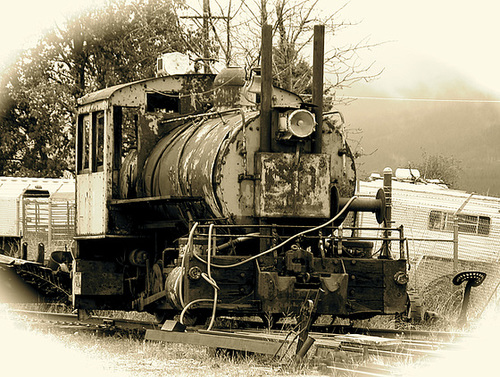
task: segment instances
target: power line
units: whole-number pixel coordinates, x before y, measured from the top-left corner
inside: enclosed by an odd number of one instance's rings
[[[500,100],[493,100],[471,99],[444,99],[422,98],[412,98],[390,97],[382,97],[360,96],[339,96],[339,98],[346,99],[360,99],[375,100],[398,101],[403,101],[426,102],[447,102],[470,103],[500,103]]]

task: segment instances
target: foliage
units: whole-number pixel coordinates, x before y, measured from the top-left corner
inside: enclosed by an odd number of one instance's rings
[[[13,175],[42,177],[60,177],[65,171],[73,170],[74,122],[74,111],[77,99],[87,93],[120,83],[133,81],[153,76],[157,57],[160,53],[173,51],[186,52],[188,44],[185,35],[181,35],[175,10],[183,5],[176,0],[137,0],[133,3],[126,0],[115,0],[109,2],[104,8],[88,10],[77,16],[67,19],[64,24],[45,35],[33,49],[26,51],[13,67],[3,74],[1,90],[0,123],[0,175]],[[193,40],[201,38],[195,32],[188,36]]]
[[[325,12],[317,7],[318,0],[267,0],[253,1],[211,0],[213,7],[209,9],[212,38],[219,43],[219,59],[229,65],[239,65],[250,69],[259,65],[260,57],[261,27],[265,23],[273,26],[273,77],[275,85],[300,94],[311,94],[312,69],[310,63],[312,50],[313,30],[314,24],[324,24],[327,38],[325,52],[325,94],[333,94],[336,89],[347,87],[360,80],[368,81],[379,76],[380,72],[372,72],[370,64],[364,65],[358,61],[358,52],[377,46],[365,40],[352,44],[342,45],[331,41],[345,28],[353,25],[345,21],[338,20],[340,13],[345,5],[332,12]],[[194,20],[196,27],[201,28],[201,22]],[[198,10],[190,7],[190,11],[200,15]]]
[[[411,167],[419,170],[423,179],[436,179],[441,181],[448,185],[451,188],[456,188],[461,170],[461,162],[452,156],[446,156],[442,154],[429,154],[424,151],[422,155],[422,160],[414,166]]]
[[[234,2],[229,0],[224,5],[216,0],[211,1],[223,17],[209,17],[210,36],[207,42],[200,18],[180,18],[193,12],[185,0],[110,0],[103,7],[86,11],[70,18],[44,36],[34,48],[25,52],[11,69],[4,73],[0,88],[0,175],[16,175],[40,177],[60,177],[63,173],[74,170],[74,114],[77,98],[105,87],[154,76],[156,59],[161,53],[177,51],[201,58],[209,54],[211,58],[222,54],[226,65],[243,65],[249,68],[259,65],[261,24],[265,22],[273,24],[277,41],[274,48],[274,69],[275,83],[283,88],[302,93],[310,93],[311,68],[306,57],[312,38],[313,23],[326,23],[327,33],[334,34],[346,24],[333,22],[336,12],[319,18],[319,10],[315,9],[317,1],[295,0],[272,0]],[[325,57],[328,71],[335,73],[336,81],[327,87],[327,91],[366,75],[354,65],[351,71],[345,68],[350,55],[357,49],[367,47],[358,44],[355,48],[333,49]]]

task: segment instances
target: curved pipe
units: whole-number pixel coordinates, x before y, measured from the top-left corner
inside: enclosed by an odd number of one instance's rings
[[[380,225],[384,221],[386,212],[386,204],[385,195],[383,189],[378,190],[375,198],[358,198],[350,203],[351,198],[341,198],[336,187],[333,187],[331,193],[331,216],[335,216],[339,211],[343,210],[346,205],[350,202],[347,211],[360,212],[371,212],[375,213],[377,221]]]

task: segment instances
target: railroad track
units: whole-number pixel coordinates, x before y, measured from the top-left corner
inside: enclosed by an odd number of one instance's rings
[[[394,375],[393,368],[381,365],[380,361],[387,365],[392,360],[408,364],[437,354],[440,350],[454,347],[453,340],[465,335],[465,333],[412,330],[376,329],[337,325],[335,326],[313,326],[308,335],[314,340],[314,354],[309,358],[316,367],[336,375],[363,376],[381,376]],[[197,344],[215,348],[231,348],[270,354],[276,358],[277,362],[286,363],[297,362],[289,356],[295,353],[295,336],[294,332],[272,329],[258,329],[252,328],[227,330],[221,329],[211,331],[189,328],[187,332],[178,332],[162,331],[160,325],[153,322],[101,317],[78,318],[77,314],[63,313],[53,313],[24,310],[8,310],[20,318],[34,322],[45,323],[48,327],[74,331],[83,330],[100,332],[111,335],[125,331],[135,336],[149,340]],[[245,321],[246,326],[251,326],[251,322]],[[373,363],[373,358],[380,362]]]
[[[347,325],[315,325],[311,326],[311,334],[326,336],[325,334],[335,335],[350,334],[356,334],[381,337],[386,338],[397,338],[406,343],[452,345],[451,341],[466,335],[464,332],[458,332],[432,331],[409,329],[396,329],[374,328],[358,327]],[[160,330],[162,325],[152,321],[145,321],[95,316],[90,316],[84,319],[78,318],[77,314],[11,309],[8,311],[18,316],[55,322],[76,323],[101,326],[114,326],[122,329],[151,330]],[[272,329],[264,328],[263,322],[247,320],[240,320],[230,319],[236,329],[244,329],[242,331],[247,331],[258,330],[275,333],[284,332],[280,327],[284,327],[282,323],[275,324]]]
[[[55,327],[68,326],[73,325],[75,328],[84,326],[90,330],[100,328],[114,328],[124,330],[135,330],[144,331],[150,329],[160,329],[160,325],[154,322],[133,320],[96,316],[90,316],[87,318],[79,318],[77,314],[69,313],[61,313],[37,311],[12,309],[7,312],[14,314],[20,318],[35,321],[43,321]]]

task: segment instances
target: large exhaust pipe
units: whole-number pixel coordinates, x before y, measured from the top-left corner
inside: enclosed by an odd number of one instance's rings
[[[272,111],[271,107],[272,95],[272,26],[270,25],[264,24],[262,30],[261,62],[261,103],[260,126],[260,152],[271,152],[271,123]]]
[[[312,100],[317,124],[315,133],[314,152],[317,153],[322,153],[322,134],[323,112],[323,98],[324,76],[324,51],[325,29],[325,25],[314,25],[313,62],[313,77]]]

